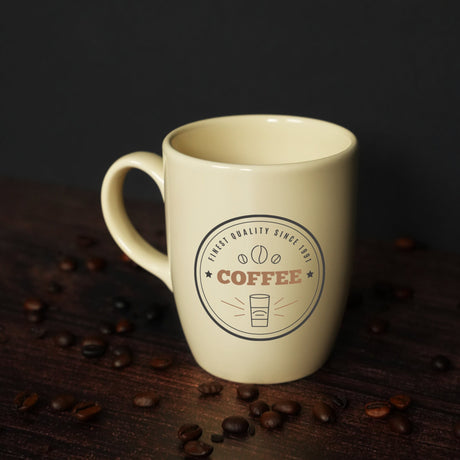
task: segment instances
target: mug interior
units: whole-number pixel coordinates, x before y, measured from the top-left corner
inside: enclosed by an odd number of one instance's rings
[[[356,143],[356,138],[350,131],[336,124],[316,119],[286,116],[268,115],[240,115],[208,119],[186,125],[173,131],[165,141],[170,143],[173,149],[181,153],[195,158],[214,162],[251,165],[288,164],[316,160],[336,155],[353,148]]]

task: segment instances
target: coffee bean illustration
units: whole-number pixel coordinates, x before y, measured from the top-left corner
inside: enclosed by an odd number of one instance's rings
[[[251,257],[254,263],[258,264],[262,264],[267,260],[268,256],[268,252],[266,248],[262,245],[255,245],[251,252]]]
[[[246,264],[248,262],[248,258],[247,257],[245,254],[239,254],[238,259],[238,261],[242,264]]]
[[[274,264],[278,264],[281,260],[281,256],[278,254],[274,254],[271,259],[271,262]]]

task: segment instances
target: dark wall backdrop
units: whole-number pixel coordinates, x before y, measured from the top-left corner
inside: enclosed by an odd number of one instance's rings
[[[139,0],[19,0],[0,3],[1,65],[0,137],[1,175],[99,189],[105,171],[118,156],[139,149],[160,152],[162,138],[174,127],[202,118],[239,113],[275,113],[316,117],[339,123],[354,131],[361,144],[359,195],[358,236],[368,238],[390,238],[407,233],[434,247],[459,251],[459,185],[460,22],[458,1],[430,0],[343,1],[299,1]],[[127,195],[157,199],[160,195],[141,173],[130,173],[126,188]]]

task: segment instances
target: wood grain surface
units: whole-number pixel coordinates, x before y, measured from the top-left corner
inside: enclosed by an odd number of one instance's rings
[[[397,250],[391,242],[361,241],[357,243],[353,281],[353,299],[348,306],[334,350],[326,365],[313,375],[295,382],[277,385],[259,385],[260,398],[271,404],[280,399],[295,399],[303,406],[300,415],[288,417],[280,430],[268,431],[255,422],[255,434],[238,439],[226,437],[223,443],[211,443],[210,435],[222,432],[221,423],[229,414],[248,417],[248,403],[236,398],[237,383],[221,380],[224,390],[217,396],[201,397],[197,385],[215,379],[196,365],[182,334],[171,293],[150,274],[123,261],[102,220],[98,196],[95,192],[2,179],[0,185],[0,459],[180,459],[186,457],[176,432],[183,423],[198,423],[203,429],[202,440],[214,446],[211,459],[460,459],[460,439],[454,435],[454,424],[460,423],[460,255],[418,247],[412,251]],[[403,392],[413,399],[406,412],[414,427],[408,436],[391,432],[387,419],[372,419],[363,412],[366,402],[384,400]],[[146,202],[128,203],[129,214],[147,240],[164,247],[162,206]],[[136,327],[131,333],[106,335],[109,346],[102,358],[88,359],[81,355],[81,339],[98,331],[101,320],[114,324],[125,316]],[[98,417],[79,423],[69,412],[52,411],[50,401],[60,393],[71,393],[80,401],[96,401],[103,407]],[[33,296],[48,304],[43,322],[35,324],[27,321],[22,303]],[[111,349],[124,343],[133,349],[133,364],[122,369],[113,369]],[[336,422],[324,425],[312,417],[312,406],[319,400],[334,406]],[[156,408],[137,408],[133,403],[134,395],[145,390],[155,390],[161,398]],[[28,411],[18,411],[14,403],[15,396],[23,390],[38,393],[38,403]],[[74,345],[63,349],[54,345],[54,336],[65,329],[78,338]],[[174,356],[173,365],[162,371],[150,367],[151,358],[162,355]],[[439,354],[449,358],[452,367],[443,373],[432,368],[431,359]],[[105,270],[94,272],[87,268],[86,261],[95,255],[107,261]],[[79,264],[74,272],[59,270],[59,259],[71,255]],[[391,295],[395,287],[410,287],[413,291],[411,298],[399,299]],[[371,333],[368,325],[377,318],[388,321],[383,333]],[[127,298],[131,306],[122,312],[112,305],[115,296]],[[78,245],[78,235],[90,236],[97,242],[88,248]],[[166,312],[161,318],[149,321],[147,313],[162,306]],[[50,281],[62,285],[62,293],[48,292]],[[349,401],[345,409],[334,405],[336,397]]]

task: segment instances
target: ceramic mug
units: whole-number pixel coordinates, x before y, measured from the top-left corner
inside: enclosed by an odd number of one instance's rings
[[[135,152],[120,158],[110,167],[103,181],[101,196],[103,213],[108,228],[120,248],[135,262],[162,280],[173,292],[182,328],[193,356],[201,367],[217,377],[238,382],[268,384],[295,380],[311,374],[323,365],[331,351],[343,316],[350,278],[354,228],[356,137],[347,129],[325,121],[301,117],[270,115],[238,115],[203,120],[179,127],[166,136],[163,143],[163,156],[145,152]],[[125,176],[131,168],[140,169],[152,177],[161,191],[165,204],[167,256],[149,245],[133,227],[124,208],[122,190]]]

